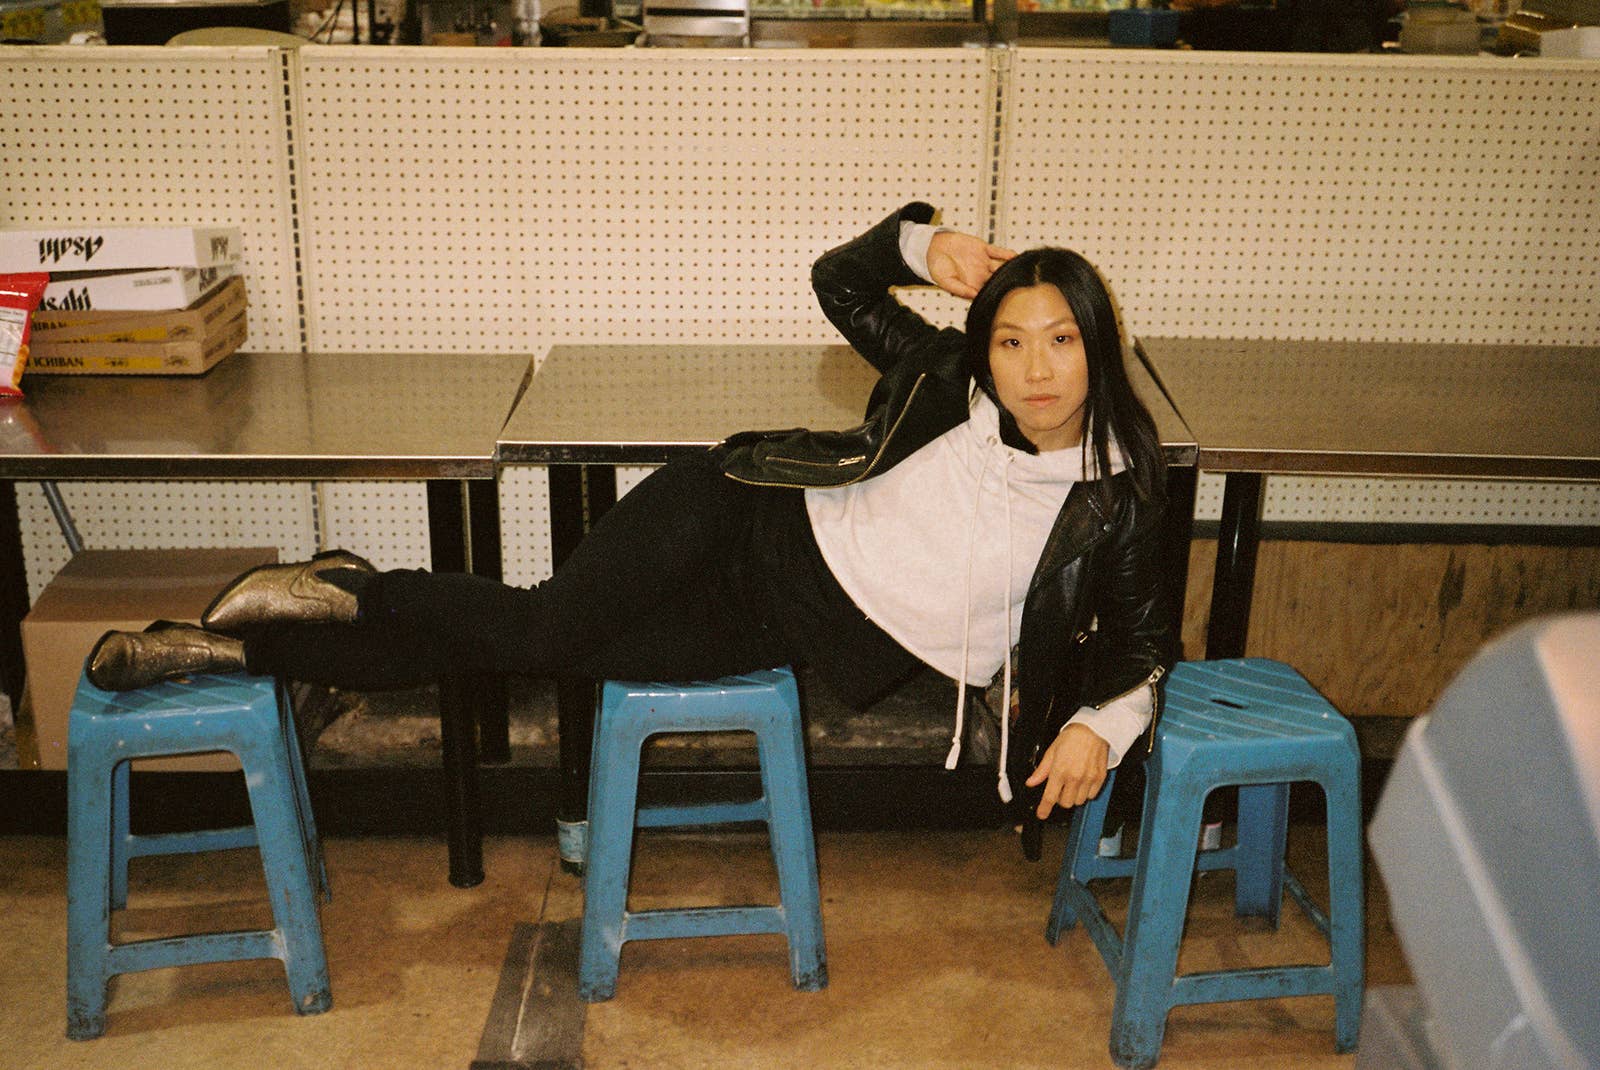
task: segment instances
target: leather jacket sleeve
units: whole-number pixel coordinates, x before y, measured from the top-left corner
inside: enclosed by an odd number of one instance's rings
[[[1159,668],[1163,677],[1177,659],[1177,638],[1173,633],[1165,596],[1161,518],[1165,502],[1129,501],[1125,505],[1133,514],[1098,555],[1093,604],[1097,622],[1097,655],[1087,673],[1082,704],[1100,705],[1148,682],[1157,689],[1152,731],[1160,710],[1160,677],[1150,680]]]
[[[905,358],[926,351],[934,337],[943,333],[896,299],[889,291],[894,286],[927,285],[902,260],[899,244],[899,231],[902,221],[925,223],[933,219],[933,208],[924,202],[912,202],[858,237],[824,254],[812,267],[812,284],[823,312],[854,349],[882,373],[887,373]]]
[[[1040,564],[1049,577],[1032,593],[1025,611],[1018,663],[1021,685],[1021,715],[1016,725],[1010,771],[1014,785],[1027,777],[1054,736],[1079,707],[1100,705],[1135,688],[1151,686],[1155,702],[1152,729],[1160,713],[1164,676],[1177,658],[1177,640],[1170,623],[1163,584],[1161,502],[1136,500],[1129,487],[1117,504],[1112,520],[1099,519],[1102,534],[1085,552],[1048,559]],[[1098,512],[1085,493],[1063,511],[1077,514],[1072,527]],[[1123,763],[1137,763],[1147,756],[1152,733],[1124,755]]]

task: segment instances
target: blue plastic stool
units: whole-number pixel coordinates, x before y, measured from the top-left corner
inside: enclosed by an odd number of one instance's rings
[[[1119,1067],[1151,1068],[1158,1060],[1169,1010],[1176,1005],[1319,994],[1335,996],[1337,1051],[1352,1051],[1357,1042],[1363,994],[1363,892],[1358,750],[1351,724],[1291,667],[1265,658],[1179,664],[1169,677],[1156,746],[1151,754],[1137,854],[1130,858],[1099,858],[1097,844],[1111,792],[1111,777],[1098,796],[1074,815],[1046,936],[1053,945],[1076,921],[1083,921],[1117,985],[1109,1050]],[[1330,963],[1175,974],[1193,872],[1198,870],[1234,869],[1236,914],[1265,916],[1276,928],[1285,889],[1330,941]],[[1331,903],[1325,915],[1284,865],[1289,787],[1295,781],[1315,781],[1325,791]],[[1204,800],[1214,788],[1239,785],[1238,839],[1234,847],[1196,854]],[[1086,884],[1090,879],[1133,876],[1124,937],[1119,937]]]
[[[817,990],[827,986],[826,965],[798,693],[792,672],[784,667],[701,683],[646,683],[607,681],[602,688],[592,750],[584,912],[580,951],[579,994],[587,1002],[605,1001],[614,995],[623,941],[781,932],[787,937],[793,983],[798,990]],[[778,906],[729,906],[628,911],[626,905],[635,827],[699,826],[764,820],[769,827],[781,901]],[[640,754],[645,739],[655,733],[750,731],[757,736],[763,795],[752,802],[636,807]]]
[[[302,1015],[327,1010],[332,1002],[315,894],[330,894],[287,694],[273,678],[238,675],[199,675],[130,692],[104,692],[82,677],[69,717],[68,796],[68,970],[67,1037],[77,1040],[98,1037],[105,1029],[107,983],[116,974],[217,961],[276,958],[284,963],[295,1008]],[[110,911],[126,906],[128,859],[147,855],[193,853],[258,845],[272,904],[275,928],[263,931],[211,933],[111,944]],[[221,750],[235,753],[243,767],[254,823],[242,827],[157,835],[132,835],[129,822],[129,760]]]

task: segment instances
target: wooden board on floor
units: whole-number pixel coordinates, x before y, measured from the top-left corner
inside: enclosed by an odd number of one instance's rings
[[[576,1070],[580,1069],[587,1007],[577,996],[577,973],[580,919],[557,923],[519,924],[514,929],[498,985],[471,1070]]]

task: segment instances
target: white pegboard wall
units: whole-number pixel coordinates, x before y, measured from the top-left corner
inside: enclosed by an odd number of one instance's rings
[[[1592,64],[1498,59],[1068,51],[1017,49],[1003,96],[999,237],[1019,248],[1048,242],[1078,248],[1106,273],[1133,334],[1518,344],[1600,344],[1600,202],[1599,69]],[[1580,485],[1278,478],[1269,479],[1264,514],[1278,520],[1591,524],[1600,509],[1600,489]],[[1202,479],[1196,515],[1215,518],[1220,505],[1220,478]]]
[[[248,349],[299,350],[297,275],[290,220],[289,144],[284,63],[277,49],[187,49],[0,46],[0,75],[7,87],[8,106],[0,109],[0,226],[43,226],[56,223],[219,224],[239,226],[244,240],[243,273],[250,300]]]
[[[498,487],[501,521],[502,570],[506,583],[523,586],[543,581],[552,574],[549,514],[548,470],[541,466],[517,466],[503,469]]]
[[[557,341],[834,341],[809,294],[807,268],[816,255],[912,197],[943,205],[948,224],[983,233],[997,192],[1001,240],[1077,244],[1108,271],[1137,332],[1594,344],[1600,337],[1596,108],[1600,69],[1551,61],[1019,50],[822,51],[321,49],[302,50],[0,48],[0,73],[23,106],[0,114],[0,225],[45,222],[72,206],[85,218],[236,222],[245,232],[253,349],[299,349],[297,282],[305,287],[311,348],[329,351],[539,351]],[[1269,518],[1543,518],[1592,523],[1594,490],[1521,486],[1432,483],[1396,499],[1385,481],[1272,480]],[[326,485],[319,509],[303,485],[282,512],[323,521],[273,539],[289,554],[354,540],[401,565],[421,556],[417,484]],[[103,514],[91,545],[145,545],[184,525],[195,484],[62,484],[78,512]],[[506,572],[526,583],[549,572],[543,473],[534,469],[502,481]],[[29,561],[61,545],[41,497],[26,487]],[[960,322],[961,303],[920,291],[907,300],[939,323]],[[995,93],[1005,101],[999,172],[993,168]],[[278,510],[271,486],[245,483],[240,492]],[[216,532],[197,516],[183,545],[214,540]]]
[[[1596,124],[1600,68],[1576,62],[1410,57],[1090,52],[1018,49],[1008,81],[1001,153],[1001,230],[1006,240],[1023,245],[1050,242],[1078,247],[1109,276],[1134,334],[1544,344],[1600,343],[1600,242],[1600,145]]]
[[[260,351],[300,349],[297,266],[292,241],[286,75],[281,53],[269,49],[51,48],[0,48],[0,74],[7,86],[8,106],[0,110],[0,226],[41,226],[55,223],[228,224],[242,231],[250,330],[246,346]],[[139,548],[209,545],[278,545],[286,552],[310,551],[313,543],[309,487],[289,484],[61,483],[61,489],[88,547]],[[68,557],[65,544],[36,484],[22,484],[18,495],[29,588],[35,595]]]
[[[823,341],[832,336],[811,299],[807,273],[815,256],[914,197],[939,203],[953,225],[981,231],[987,220],[991,63],[981,50],[799,53],[683,50],[434,50],[409,52],[333,48],[304,54],[307,261],[313,349],[525,350],[559,342],[720,340]]]
[[[431,561],[426,486],[419,482],[369,481],[328,481],[316,485],[320,543],[317,549],[346,549],[366,557],[381,569],[428,567]]]
[[[62,482],[57,485],[86,549],[153,549],[182,547],[277,546],[285,560],[304,559],[319,548],[314,544],[312,487],[305,483],[193,481],[175,483],[119,482]],[[17,484],[19,524],[25,536],[24,545],[30,600],[35,597],[71,556],[39,484]]]
[[[818,254],[866,228],[908,199],[939,204],[949,224],[981,233],[987,222],[992,152],[992,63],[981,50],[814,53],[598,50],[384,50],[331,48],[303,52],[302,203],[310,345],[314,350],[535,351],[563,342],[832,341],[838,337],[816,309],[809,285],[809,266]],[[545,475],[537,469],[501,480],[503,562],[508,581],[531,583],[550,573]]]

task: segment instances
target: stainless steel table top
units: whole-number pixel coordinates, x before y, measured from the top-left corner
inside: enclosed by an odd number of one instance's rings
[[[0,477],[14,479],[380,479],[489,478],[493,476],[496,439],[532,369],[530,355],[470,354],[345,354],[235,353],[199,377],[27,376],[24,400],[0,403]]]
[[[1205,471],[1232,472],[1595,480],[1600,472],[1600,347],[1466,345],[1164,338],[1141,338],[1138,348],[1199,442],[1198,466]]]
[[[502,463],[551,463],[654,464],[686,449],[705,448],[740,430],[797,428],[844,429],[861,423],[877,373],[866,361],[844,345],[636,345],[554,346],[533,379],[500,435],[499,454]],[[1152,411],[1171,463],[1194,464],[1196,441],[1137,360],[1128,361],[1136,387]]]

